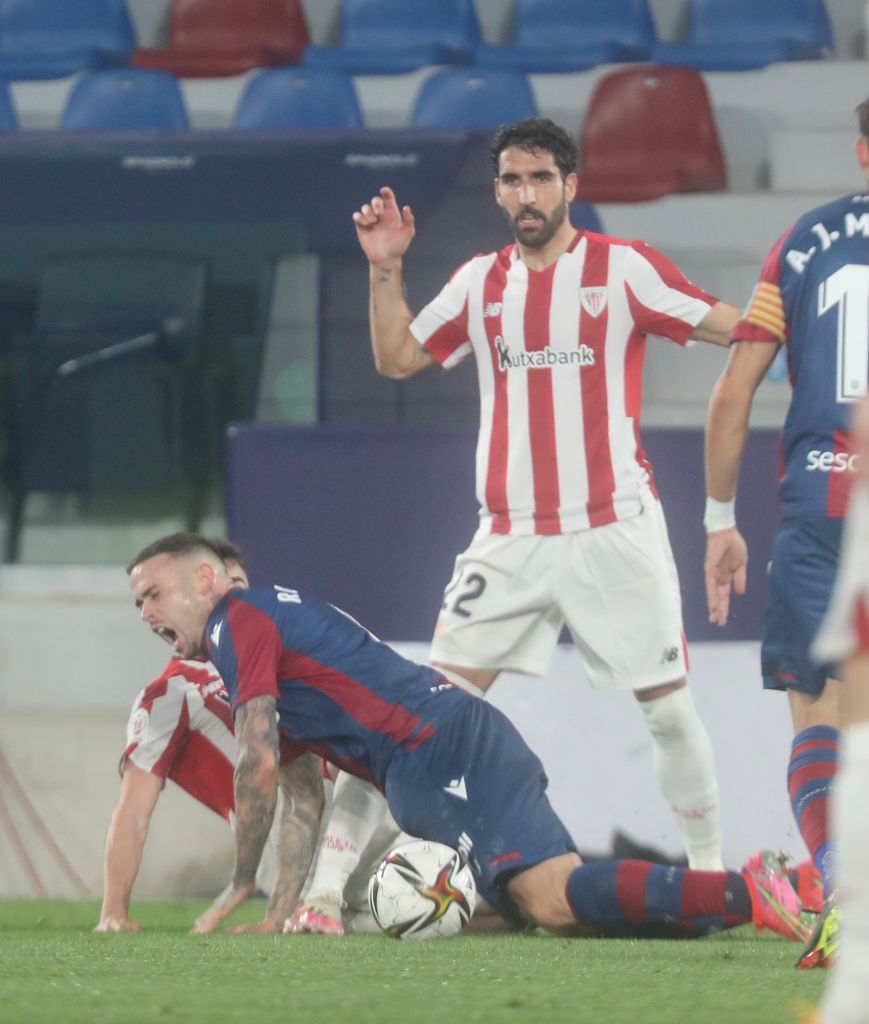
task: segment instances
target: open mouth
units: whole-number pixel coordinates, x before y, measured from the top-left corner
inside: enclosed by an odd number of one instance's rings
[[[176,631],[166,626],[160,626],[158,627],[154,627],[153,631],[168,644],[174,648],[178,640],[178,635]]]

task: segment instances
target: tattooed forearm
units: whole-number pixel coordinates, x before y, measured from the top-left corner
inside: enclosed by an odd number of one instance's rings
[[[301,889],[313,859],[319,834],[319,827],[324,805],[323,787],[319,759],[311,755],[304,755],[291,765],[281,769],[281,780],[283,803],[278,844],[278,876],[269,904],[267,916],[280,927],[296,906]]]
[[[235,726],[239,749],[235,771],[236,847],[236,861],[233,882],[236,886],[252,884],[274,816],[277,797],[279,750],[276,707],[274,697],[261,696],[241,705],[236,713]]]

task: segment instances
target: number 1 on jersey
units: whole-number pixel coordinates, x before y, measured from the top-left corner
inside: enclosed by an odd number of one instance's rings
[[[822,316],[834,307],[838,307],[837,335],[837,362],[836,401],[840,403],[853,403],[858,401],[866,394],[869,383],[869,265],[857,264],[845,264],[819,285],[818,294],[818,317]]]

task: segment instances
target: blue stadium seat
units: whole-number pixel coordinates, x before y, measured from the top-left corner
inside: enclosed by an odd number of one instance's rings
[[[8,81],[59,78],[87,69],[127,64],[135,43],[134,31],[125,0],[3,0],[0,4],[0,78]]]
[[[502,124],[538,115],[536,103],[527,78],[517,72],[470,68],[466,69],[449,69],[433,73],[423,84],[415,100],[410,119],[410,127],[425,128],[467,130],[490,130]]]
[[[66,131],[162,131],[173,132],[189,130],[189,122],[183,98],[177,80],[164,72],[129,69],[92,71],[79,79],[70,94],[61,117],[60,128]]]
[[[233,128],[248,130],[324,130],[363,127],[363,118],[354,85],[350,76],[342,72],[299,68],[281,68],[260,71],[250,78],[241,96],[233,118]]]
[[[4,83],[0,82],[0,132],[15,131],[18,127],[16,114],[10,97],[8,88]]]
[[[602,224],[597,211],[592,204],[581,200],[575,200],[569,204],[569,216],[571,224],[574,228],[599,233],[603,232]]]
[[[688,42],[682,43],[660,42],[653,47],[652,58],[656,63],[689,67],[703,71],[751,70],[782,61],[817,59],[830,56],[834,50],[829,18],[823,0],[690,0],[689,10],[690,26]]]
[[[473,0],[341,0],[341,45],[337,47],[309,46],[305,53],[303,64],[313,67],[337,68],[351,74],[394,74],[410,72],[426,66],[435,65],[469,63],[482,40]]]
[[[476,62],[481,66],[515,70],[525,73],[568,72],[579,71],[601,64],[648,59],[656,34],[648,0],[516,0],[514,10],[513,46],[483,45],[477,49]]]

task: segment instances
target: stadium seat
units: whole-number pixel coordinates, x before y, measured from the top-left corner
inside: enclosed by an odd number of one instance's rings
[[[714,191],[726,188],[726,174],[718,134],[706,87],[700,74],[691,69],[647,66],[616,70],[599,79],[588,106],[581,136],[578,198],[591,202],[628,202],[643,201],[678,192]]]
[[[207,268],[203,261],[173,254],[118,252],[69,253],[46,260],[40,271],[33,333],[22,340],[22,387],[15,414],[11,462],[13,482],[6,555],[9,561],[17,561],[26,495],[33,492],[98,496],[172,494],[182,503],[188,525],[195,528],[203,488],[197,437],[205,433],[197,366],[206,292]]]
[[[0,79],[7,81],[60,78],[91,68],[125,65],[135,45],[134,31],[125,0],[4,0],[0,5]]]
[[[830,56],[834,50],[829,18],[823,0],[696,0],[690,0],[689,9],[690,28],[688,42],[660,42],[653,47],[651,59],[660,64],[689,67],[705,71],[751,70],[781,61],[817,59]]]
[[[520,120],[537,114],[536,104],[529,82],[525,76],[515,72],[480,69],[447,69],[433,74],[423,83],[415,100],[410,119],[410,126],[416,128],[467,130],[490,130],[504,123]]]
[[[359,128],[363,126],[362,114],[352,79],[343,72],[294,68],[262,70],[250,78],[241,96],[233,118],[233,128],[249,130],[274,130]]]
[[[133,54],[132,63],[135,67],[165,71],[180,77],[218,77],[242,74],[256,68],[299,63],[310,38],[301,0],[171,0],[169,44],[167,49],[138,49]]]
[[[513,45],[509,46],[482,45],[476,51],[476,62],[481,66],[513,70],[528,74],[535,73],[580,71],[601,64],[649,59],[650,49],[656,40],[655,28],[647,0],[516,0],[514,11]]]
[[[482,39],[473,0],[341,0],[341,45],[336,47],[310,46],[305,53],[304,64],[315,67],[337,68],[351,74],[396,74],[414,71],[426,66],[469,63]]]
[[[574,228],[599,233],[603,231],[601,220],[594,206],[582,200],[575,200],[569,204],[569,216],[571,224]]]
[[[170,75],[160,72],[129,69],[90,72],[76,81],[61,116],[60,129],[66,131],[84,132],[129,131],[185,131],[189,129],[188,117],[178,82]]]

